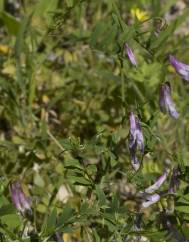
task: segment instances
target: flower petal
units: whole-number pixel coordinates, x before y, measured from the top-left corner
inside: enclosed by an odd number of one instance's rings
[[[144,153],[144,140],[141,128],[140,123],[137,117],[136,118],[133,112],[131,112],[129,116],[130,124],[129,144],[129,150],[131,157],[131,162],[133,167],[136,171],[138,170],[140,166],[140,162],[138,158],[137,157],[137,151],[139,150],[141,155],[145,154]]]
[[[135,57],[133,52],[127,43],[125,43],[125,50],[128,57],[131,63],[135,66],[137,66],[136,58]]]
[[[18,192],[17,188],[16,183],[12,183],[11,185],[10,183],[10,192],[13,204],[15,205],[16,209],[20,212],[22,212],[22,208],[18,194]]]
[[[160,88],[160,94],[159,101],[160,109],[163,113],[167,113],[168,114],[173,118],[177,119],[180,115],[177,111],[174,103],[171,96],[171,90],[170,85],[167,81],[166,83],[162,84]]]
[[[182,78],[188,81],[189,81],[189,65],[187,65],[181,62],[174,57],[175,56],[169,55],[169,60],[172,66],[174,67],[176,72],[182,76]]]
[[[20,182],[16,181],[10,185],[10,189],[12,200],[14,204],[17,209],[23,216],[27,214],[29,212],[30,216],[32,214],[32,210],[31,209],[29,200],[24,193],[21,186]]]
[[[160,187],[164,182],[167,178],[168,174],[168,171],[165,171],[162,176],[160,176],[154,184],[149,187],[145,189],[145,193],[147,193],[151,194],[155,191],[160,188]]]
[[[142,203],[142,207],[145,208],[146,208],[159,201],[160,199],[160,195],[158,194],[154,194],[152,195],[146,198],[148,199],[146,201]]]

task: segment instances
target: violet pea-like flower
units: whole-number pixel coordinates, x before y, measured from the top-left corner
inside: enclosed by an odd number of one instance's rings
[[[168,170],[165,170],[163,174],[159,177],[155,183],[144,190],[145,193],[151,194],[153,193],[160,188],[160,187],[164,182],[167,178],[169,173]]]
[[[126,42],[125,44],[125,51],[128,57],[128,58],[132,65],[137,66],[137,64],[135,56],[132,50]]]
[[[24,216],[32,214],[31,205],[29,200],[24,193],[21,186],[20,182],[16,181],[11,184],[10,185],[10,192],[12,200],[13,203],[18,211],[19,212]]]
[[[162,84],[160,88],[160,94],[159,101],[160,109],[163,113],[167,113],[173,118],[177,119],[179,117],[179,113],[176,110],[176,108],[171,96],[171,89],[170,84],[171,83],[167,82],[163,84]]]
[[[157,203],[160,199],[160,195],[156,193],[152,195],[146,197],[146,200],[142,203],[142,207],[145,208],[149,207],[150,206],[155,203]]]
[[[140,123],[137,117],[136,118],[133,112],[131,112],[129,117],[130,123],[129,143],[129,151],[131,156],[131,160],[133,168],[137,171],[139,169],[140,165],[140,161],[137,156],[137,152],[139,149],[140,154],[143,155],[144,153],[144,139],[143,134],[142,132]]]
[[[163,174],[157,179],[155,183],[144,190],[144,192],[140,192],[139,195],[142,196],[143,201],[142,206],[144,208],[146,208],[159,201],[161,197],[161,195],[163,195],[167,194],[167,191],[160,192],[159,194],[157,193],[156,193],[152,195],[148,195],[153,193],[157,190],[158,190],[165,181],[167,179],[169,172],[169,170],[165,170]]]
[[[174,68],[177,73],[181,75],[184,80],[189,81],[189,65],[187,65],[181,62],[174,57],[175,56],[169,55],[169,59],[170,63]]]

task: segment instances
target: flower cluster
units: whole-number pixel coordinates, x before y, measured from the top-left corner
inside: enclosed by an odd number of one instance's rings
[[[157,191],[155,190],[158,190],[165,181],[167,179],[169,172],[168,170],[165,170],[163,174],[159,177],[155,183],[147,188],[146,188],[142,194],[143,196],[143,200],[144,200],[142,204],[143,207],[146,208],[155,203],[159,201],[161,196],[159,196],[161,195],[157,193],[153,193]],[[153,194],[154,195],[149,195],[149,194]]]
[[[180,174],[179,167],[174,167],[172,173],[169,186],[168,189],[158,192],[157,191],[163,184],[167,179],[170,172],[168,169],[165,170],[161,176],[157,179],[155,183],[144,190],[144,192],[140,192],[139,195],[140,198],[142,198],[142,207],[145,208],[146,208],[157,202],[162,198],[160,197],[173,193],[175,190],[175,188],[178,188],[179,183],[179,179],[178,179]]]
[[[156,192],[166,180],[170,172],[166,169],[164,172],[157,180],[154,184],[144,190],[144,192],[140,192],[140,196],[142,196],[142,208],[146,208],[160,200],[161,196],[175,191],[175,188],[178,188],[179,182],[178,178],[180,173],[178,167],[175,167],[173,170],[170,183],[168,190],[158,193]],[[131,163],[136,172],[139,168],[142,160],[142,158],[138,159],[138,150],[141,158],[144,154],[144,137],[141,128],[140,121],[132,111],[129,116],[130,125],[129,140],[128,145],[131,158]],[[159,101],[159,105],[161,112],[167,114],[174,119],[178,119],[180,115],[176,110],[176,106],[172,98],[171,93],[171,87],[169,81],[161,84],[160,88]],[[169,55],[169,60],[170,64],[174,67],[177,73],[185,80],[189,81],[189,66],[181,62],[171,55]],[[137,62],[134,54],[132,50],[126,42],[125,46],[125,50],[128,58],[132,65],[137,66]]]
[[[130,125],[129,146],[129,153],[130,151],[132,165],[135,170],[138,170],[140,166],[140,160],[137,158],[136,153],[139,147],[141,155],[145,154],[144,153],[144,139],[141,128],[140,123],[140,122],[136,116],[132,113],[131,113],[129,117],[130,121]],[[166,83],[161,84],[160,89],[159,102],[160,110],[164,113],[168,114],[171,118],[178,119],[180,115],[178,111],[177,112],[175,104],[173,101],[171,94],[171,87],[169,82],[164,82]],[[177,60],[174,56],[170,55],[169,60],[171,64],[175,69],[185,80],[189,80],[189,66]],[[137,62],[134,54],[132,50],[129,46],[128,43],[125,43],[125,50],[129,60],[130,61],[132,65],[137,66]]]

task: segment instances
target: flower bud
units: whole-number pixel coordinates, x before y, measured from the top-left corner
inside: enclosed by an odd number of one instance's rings
[[[189,65],[187,65],[181,62],[174,57],[175,56],[169,55],[169,60],[171,64],[174,68],[177,73],[181,75],[184,80],[189,81]]]
[[[128,58],[130,61],[132,65],[137,66],[136,58],[135,57],[133,52],[130,47],[129,47],[127,43],[125,43],[125,51],[128,57]]]
[[[16,208],[23,216],[30,215],[32,214],[32,212],[29,199],[27,198],[22,189],[20,182],[16,181],[11,184],[10,185],[10,191],[12,199],[12,201]]]
[[[138,149],[140,153],[142,156],[144,153],[144,140],[143,133],[142,133],[140,124],[138,118],[131,112],[129,117],[130,121],[130,126],[129,143],[129,149],[131,157],[132,165],[135,170],[138,170],[140,166],[140,161],[137,157],[137,153]]]
[[[149,187],[145,189],[145,193],[151,194],[156,191],[156,190],[160,188],[160,187],[164,182],[167,178],[168,174],[168,173],[167,169],[163,174],[163,175],[159,177],[155,183]]]
[[[177,119],[179,117],[179,113],[176,110],[175,105],[172,99],[171,94],[171,88],[169,82],[165,82],[167,83],[162,84],[160,88],[160,97],[159,99],[160,109],[163,113],[167,113],[173,118]]]
[[[160,199],[160,195],[158,194],[153,194],[153,195],[146,197],[146,201],[143,202],[142,205],[143,208],[146,208],[159,201]]]

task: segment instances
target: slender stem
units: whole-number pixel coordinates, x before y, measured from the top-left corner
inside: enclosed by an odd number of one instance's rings
[[[120,67],[121,81],[121,94],[122,104],[123,114],[123,118],[125,115],[125,81],[123,69],[123,62],[124,61],[120,60]]]
[[[55,138],[49,130],[47,130],[47,133],[49,136],[60,149],[64,152],[65,150],[58,140]]]

